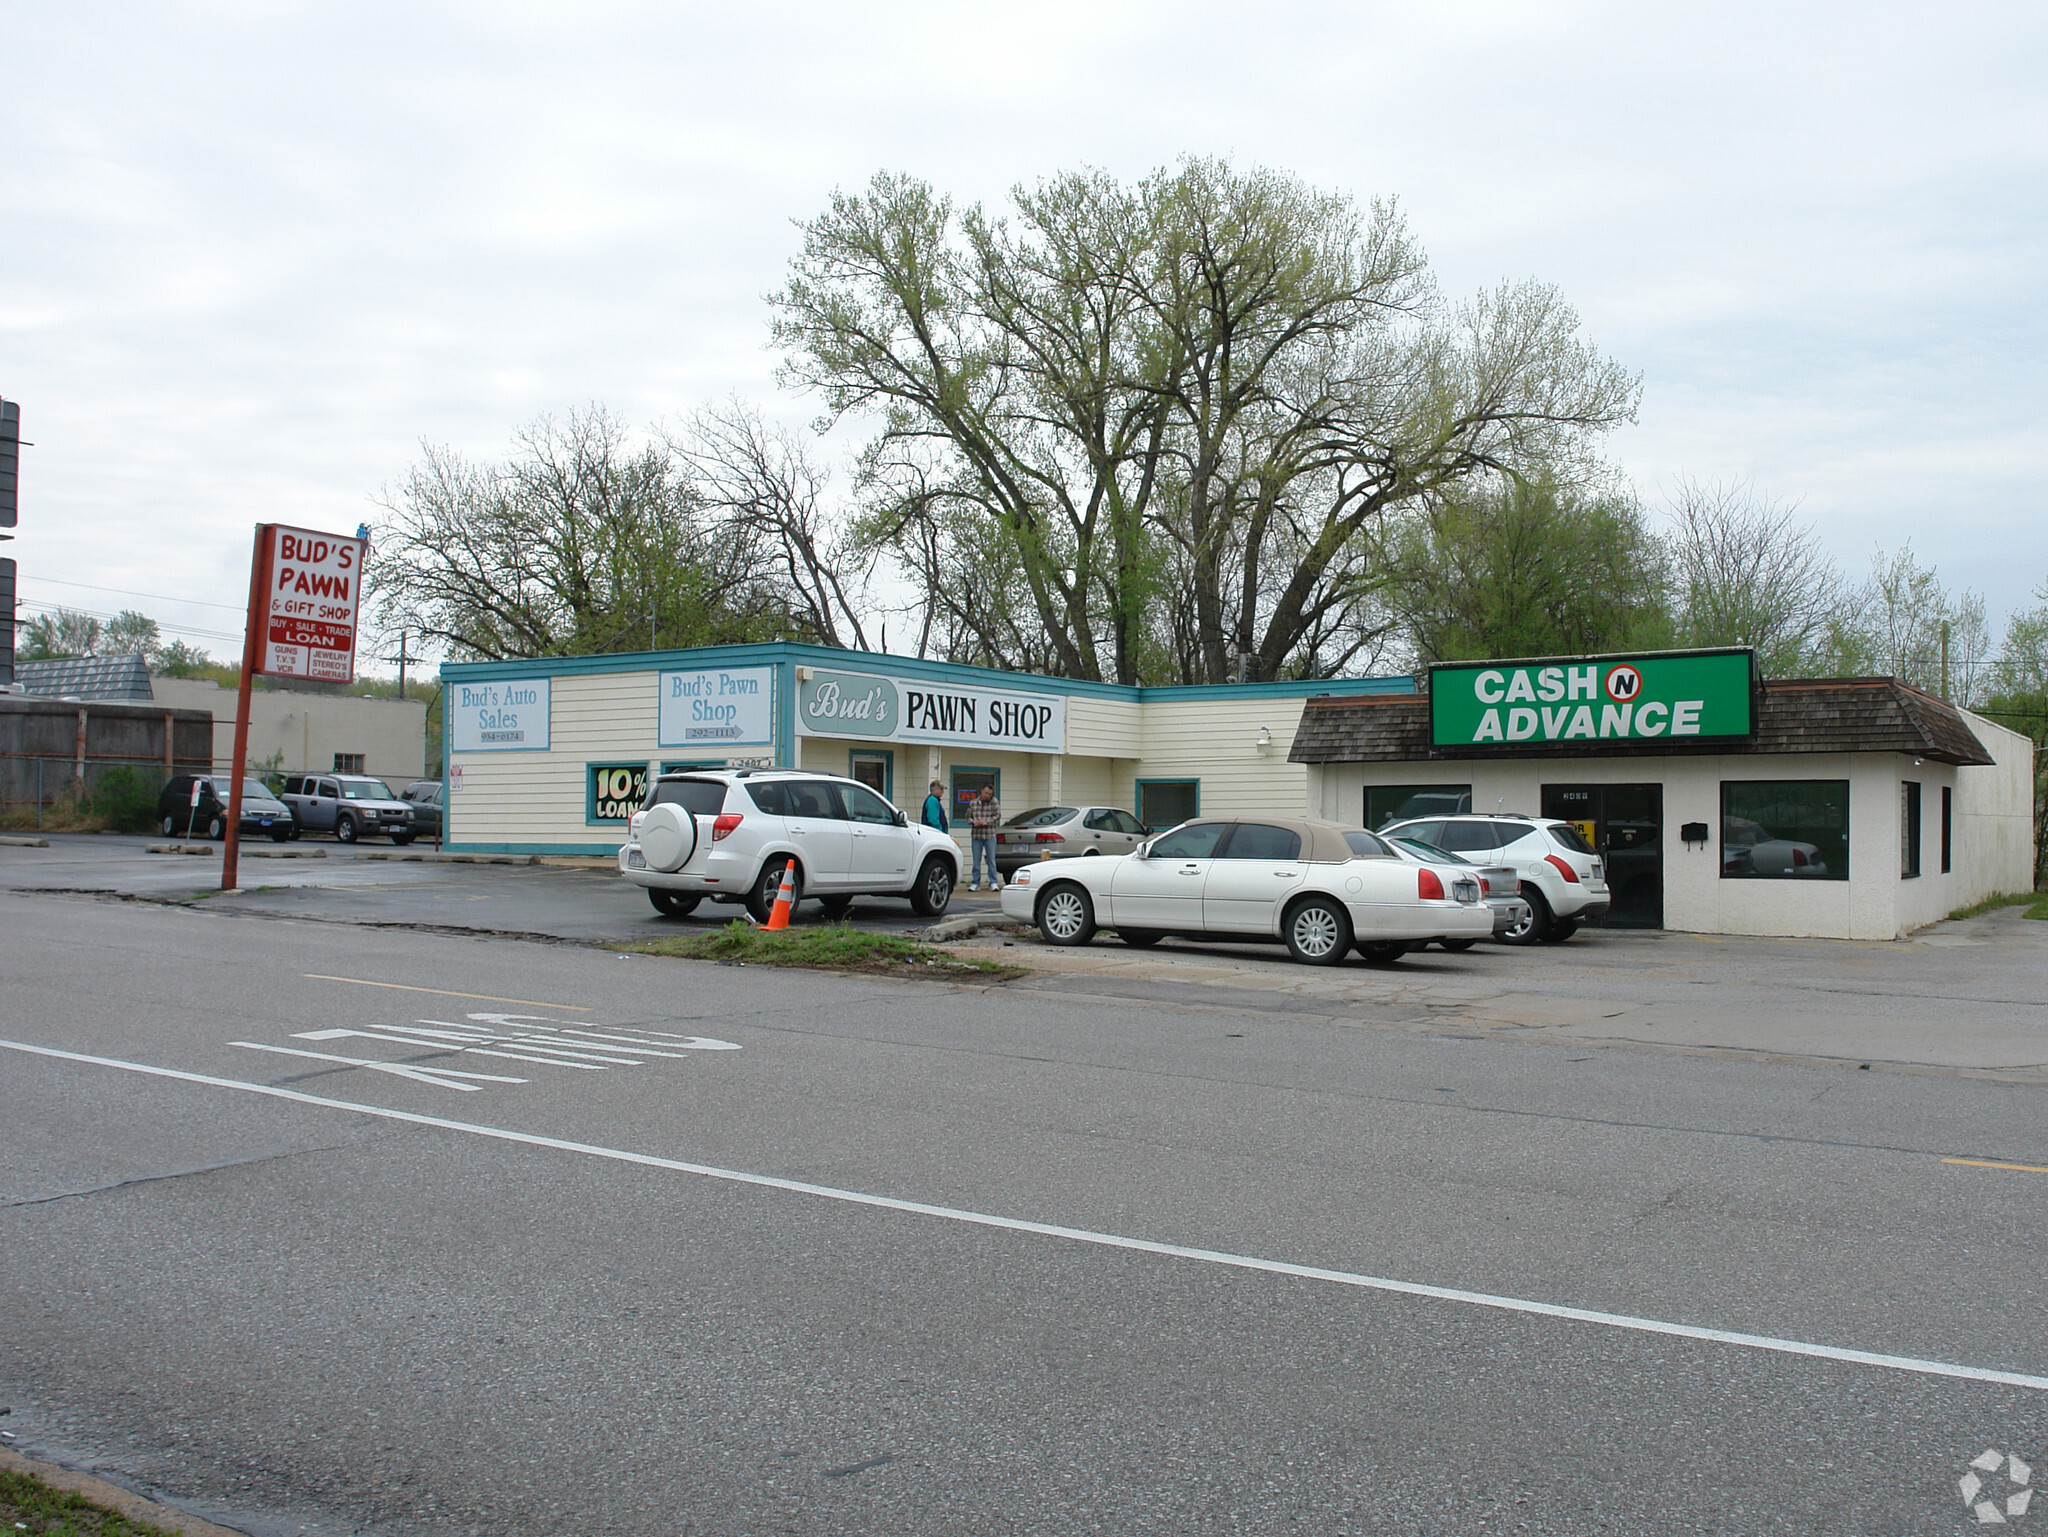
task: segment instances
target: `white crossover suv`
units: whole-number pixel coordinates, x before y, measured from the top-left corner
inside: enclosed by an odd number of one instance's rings
[[[617,861],[624,878],[647,889],[653,907],[664,916],[685,916],[706,899],[744,904],[757,921],[767,920],[786,868],[793,865],[796,897],[818,899],[829,917],[842,914],[856,895],[902,895],[919,915],[934,917],[944,913],[958,878],[961,855],[951,837],[916,824],[867,786],[854,780],[799,770],[696,770],[663,775],[651,785],[646,806],[632,817]]]
[[[1554,943],[1569,939],[1583,921],[1605,917],[1612,904],[1603,861],[1574,824],[1560,819],[1514,814],[1473,814],[1408,820],[1379,829],[1383,837],[1416,839],[1444,848],[1484,866],[1511,866],[1520,878],[1522,896],[1532,909],[1526,923],[1509,929],[1497,936],[1504,942],[1517,944]]]

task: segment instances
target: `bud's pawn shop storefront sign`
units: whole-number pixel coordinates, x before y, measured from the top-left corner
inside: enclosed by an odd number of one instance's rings
[[[271,527],[261,670],[268,675],[346,683],[352,681],[361,575],[366,546],[363,540],[280,526]]]
[[[1655,741],[1680,743],[1753,738],[1756,667],[1750,650],[1599,657],[1570,662],[1437,665],[1429,669],[1432,742],[1435,747],[1527,747]]]
[[[1049,694],[1018,694],[892,679],[876,675],[815,669],[797,684],[797,727],[802,734],[1052,754],[1064,753],[1064,698]]]
[[[450,684],[446,694],[446,716],[452,750],[459,753],[548,750],[550,743],[551,678],[545,677]]]
[[[772,745],[774,668],[764,667],[734,669],[707,668],[659,673],[659,746],[666,748],[680,747],[725,749]]]

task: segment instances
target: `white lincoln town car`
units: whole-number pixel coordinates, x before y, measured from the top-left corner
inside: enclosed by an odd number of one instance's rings
[[[1124,856],[1047,862],[1018,869],[1002,893],[1005,917],[1033,924],[1055,945],[1085,945],[1101,927],[1113,929],[1126,945],[1146,947],[1167,936],[1284,941],[1297,962],[1322,965],[1339,963],[1354,946],[1369,960],[1383,963],[1432,941],[1488,938],[1494,921],[1471,867],[1405,861],[1372,832],[1309,819],[1261,817],[1190,820]]]

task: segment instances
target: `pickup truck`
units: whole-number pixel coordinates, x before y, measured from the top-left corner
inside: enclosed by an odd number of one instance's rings
[[[389,836],[395,845],[409,845],[415,835],[413,807],[395,797],[382,781],[357,774],[305,774],[288,776],[280,797],[294,814],[295,836],[306,831],[331,831],[341,843],[355,843],[360,837]]]

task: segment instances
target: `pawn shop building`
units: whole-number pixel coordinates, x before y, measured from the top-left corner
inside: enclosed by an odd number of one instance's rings
[[[1607,923],[1714,933],[1889,940],[1993,894],[2032,888],[2034,747],[2027,738],[1892,678],[1761,680],[1751,651],[1729,650],[1442,665],[1430,669],[1426,688],[1307,700],[1289,757],[1306,769],[1308,814],[1374,827],[1420,817],[1435,842],[1478,859],[1497,843],[1485,812],[1529,813],[1574,822],[1605,860],[1615,903]]]

